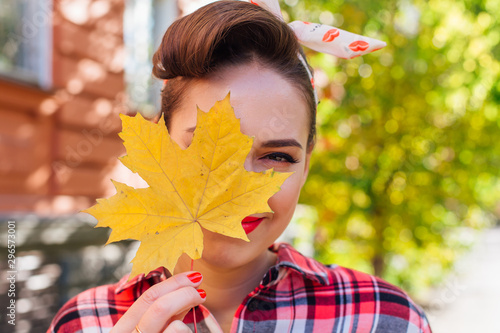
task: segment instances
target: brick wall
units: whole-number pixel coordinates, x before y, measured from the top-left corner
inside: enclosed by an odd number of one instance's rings
[[[124,0],[108,0],[104,1],[54,1],[53,30],[53,88],[48,92],[19,83],[0,78],[0,156],[0,212],[35,212],[45,215],[74,213],[91,205],[97,197],[109,195],[113,190],[109,179],[112,172],[116,173],[117,163],[116,157],[123,154],[124,150],[117,133],[120,129],[119,112],[126,112],[126,101],[123,66],[124,59],[123,28]]]

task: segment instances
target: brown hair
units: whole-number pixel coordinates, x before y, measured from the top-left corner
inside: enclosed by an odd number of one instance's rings
[[[162,91],[161,110],[168,128],[172,114],[178,106],[186,88],[191,80],[204,77],[218,70],[229,66],[247,64],[256,61],[279,74],[300,90],[308,106],[310,114],[310,127],[308,141],[308,149],[313,148],[316,130],[316,107],[313,88],[306,70],[296,54],[303,52],[291,28],[271,13],[251,3],[239,1],[226,0],[211,3],[176,21],[168,28],[158,49],[153,56],[153,75],[159,79],[168,80]]]

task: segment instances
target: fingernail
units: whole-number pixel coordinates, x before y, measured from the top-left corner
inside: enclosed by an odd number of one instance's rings
[[[197,289],[198,292],[201,298],[204,299],[206,298],[206,292],[202,289]]]
[[[192,282],[195,283],[199,283],[197,282],[201,281],[202,277],[201,273],[197,272],[195,272],[187,275],[188,279]]]

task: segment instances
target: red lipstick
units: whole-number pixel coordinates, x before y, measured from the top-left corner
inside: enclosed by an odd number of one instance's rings
[[[242,220],[242,225],[244,230],[246,234],[248,234],[257,228],[264,218],[262,216],[261,218],[248,216]]]

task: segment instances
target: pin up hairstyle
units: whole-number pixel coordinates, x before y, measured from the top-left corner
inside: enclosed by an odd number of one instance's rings
[[[303,51],[290,27],[272,14],[256,5],[247,2],[226,0],[209,4],[188,15],[177,20],[168,28],[158,49],[153,56],[153,74],[157,79],[168,80],[162,91],[161,109],[167,128],[170,127],[171,116],[179,106],[187,87],[192,80],[206,77],[212,73],[231,66],[257,63],[279,74],[293,86],[303,97],[308,109],[310,122],[309,124],[308,151],[314,146],[316,130],[316,106],[313,88],[308,73],[298,57],[298,52],[303,55]]]

